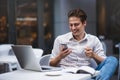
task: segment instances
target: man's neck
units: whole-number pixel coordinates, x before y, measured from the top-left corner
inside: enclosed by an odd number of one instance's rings
[[[78,41],[82,40],[85,36],[85,32],[80,35],[76,36],[73,37]]]

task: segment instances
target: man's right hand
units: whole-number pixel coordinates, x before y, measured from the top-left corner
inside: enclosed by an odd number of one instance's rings
[[[58,64],[61,60],[62,59],[64,58],[72,52],[72,50],[70,48],[64,49],[64,47],[60,47],[60,52],[56,57],[51,59],[50,61],[50,65],[53,66],[57,66]]]
[[[60,53],[57,55],[62,59],[64,58],[71,53],[72,51],[70,48],[64,49],[64,47],[60,47]]]

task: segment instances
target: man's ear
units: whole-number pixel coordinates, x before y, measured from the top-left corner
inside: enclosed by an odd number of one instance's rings
[[[87,22],[85,20],[84,22],[84,26],[86,26]]]
[[[87,24],[86,20],[84,23],[85,27]]]

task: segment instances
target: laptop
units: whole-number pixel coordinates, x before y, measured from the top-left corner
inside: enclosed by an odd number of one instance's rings
[[[20,65],[22,69],[30,70],[37,71],[53,71],[60,70],[62,69],[58,67],[46,66],[41,66],[38,59],[37,58],[35,54],[31,45],[13,45],[12,48],[16,57],[17,58]]]

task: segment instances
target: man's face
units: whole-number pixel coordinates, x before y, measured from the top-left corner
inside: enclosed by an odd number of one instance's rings
[[[71,31],[74,36],[74,37],[79,36],[83,33],[84,33],[84,31],[86,24],[86,20],[83,24],[80,19],[81,18],[75,17],[70,17],[69,20],[69,27]]]

